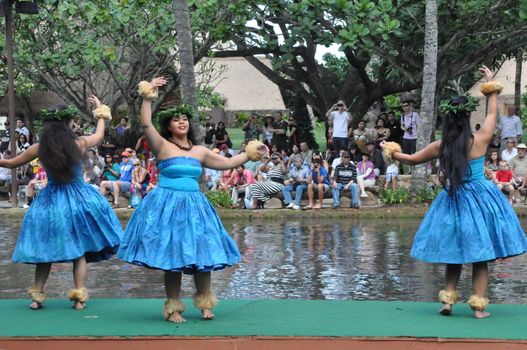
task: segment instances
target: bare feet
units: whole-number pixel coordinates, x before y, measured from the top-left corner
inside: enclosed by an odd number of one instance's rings
[[[30,309],[34,310],[38,310],[42,308],[43,308],[43,304],[36,301],[34,301],[29,305]]]
[[[443,305],[439,311],[440,314],[444,316],[450,316],[452,313],[452,305],[450,304],[443,304]]]
[[[77,300],[78,301],[74,301],[73,308],[77,310],[82,310],[87,307],[86,306],[85,303],[81,302]]]
[[[322,208],[321,204],[315,204],[317,205],[313,206],[313,209],[321,209]]]
[[[208,320],[212,320],[216,317],[215,316],[210,309],[205,309],[201,310],[201,311],[203,319]]]
[[[478,319],[481,319],[490,317],[491,315],[490,313],[483,311],[474,310],[474,317]]]
[[[182,317],[180,313],[178,312],[174,312],[168,317],[167,321],[175,323],[181,323],[186,322],[186,319]]]

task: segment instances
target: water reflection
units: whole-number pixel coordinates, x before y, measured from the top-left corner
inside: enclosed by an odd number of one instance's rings
[[[235,267],[215,273],[213,279],[214,289],[221,298],[256,299],[338,299],[435,301],[438,289],[442,287],[444,268],[440,265],[425,264],[408,257],[414,233],[420,220],[317,220],[251,221],[239,222],[226,221],[225,225],[237,242],[242,254],[242,262]],[[89,265],[88,287],[93,297],[163,297],[163,273],[123,263],[115,259],[107,262]],[[26,290],[33,280],[33,265],[12,264],[10,260],[19,228],[19,222],[9,221],[0,223],[0,298],[26,298]],[[493,302],[522,303],[527,302],[525,282],[527,278],[527,255],[491,264],[491,274],[489,296]],[[46,289],[50,297],[65,298],[68,289],[72,287],[71,264],[55,264]],[[468,266],[461,278],[460,293],[465,298],[470,295],[470,276]],[[186,298],[192,295],[192,280],[185,276],[183,290]]]

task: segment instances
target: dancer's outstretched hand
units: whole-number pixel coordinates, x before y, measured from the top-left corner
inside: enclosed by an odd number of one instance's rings
[[[152,79],[151,83],[153,87],[160,87],[166,85],[167,81],[164,77],[157,77],[153,79]]]
[[[102,104],[96,95],[91,95],[88,99],[91,104],[96,108],[100,107]]]
[[[486,81],[492,81],[493,79],[493,74],[492,72],[487,66],[483,65],[479,70],[484,76],[485,74]]]
[[[386,142],[384,139],[380,144],[381,149],[385,149],[384,148],[386,144]]]

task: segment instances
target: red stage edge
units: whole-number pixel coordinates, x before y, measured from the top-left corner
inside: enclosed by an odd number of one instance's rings
[[[29,349],[50,350],[91,350],[95,348],[99,350],[107,349],[118,350],[143,350],[147,349],[166,350],[175,350],[179,349],[192,350],[279,350],[283,349],[292,350],[332,350],[339,349],[376,350],[380,349],[401,350],[429,350],[433,349],[450,350],[508,350],[527,349],[527,341],[515,340],[430,338],[396,338],[322,337],[163,337],[66,337],[54,338],[25,337],[21,338],[0,338],[0,350],[25,350]]]

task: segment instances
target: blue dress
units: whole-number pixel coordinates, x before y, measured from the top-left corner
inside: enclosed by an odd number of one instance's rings
[[[455,196],[451,197],[445,188],[431,205],[415,236],[411,252],[411,256],[423,261],[436,263],[459,264],[490,261],[500,258],[510,257],[524,253],[527,249],[527,240],[516,214],[507,199],[495,184],[485,178],[484,173],[484,157],[469,161],[469,171],[464,184],[456,191]]]
[[[75,169],[75,177],[67,183],[58,183],[49,175],[47,186],[38,194],[25,215],[20,233],[13,256],[13,262],[36,263],[70,262],[84,256],[88,262],[95,262],[108,259],[117,252],[123,230],[120,223],[108,202],[95,188],[84,182],[79,164]]]
[[[159,162],[158,167],[160,174],[158,186],[147,195],[135,211],[128,224],[117,256],[125,261],[150,268],[189,274],[218,270],[236,263],[241,259],[236,245],[223,226],[214,208],[200,190],[198,182],[202,169],[200,161],[192,157],[173,157]]]

